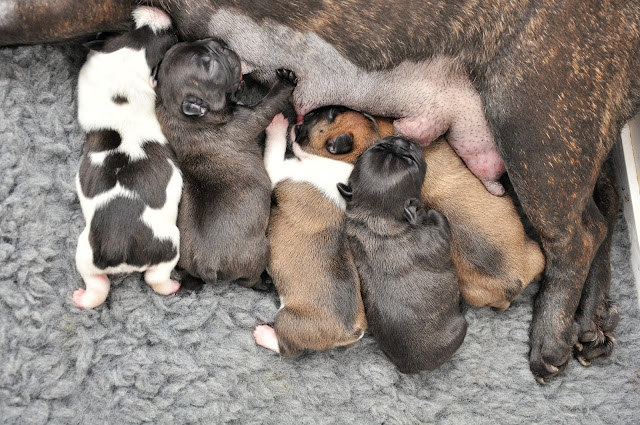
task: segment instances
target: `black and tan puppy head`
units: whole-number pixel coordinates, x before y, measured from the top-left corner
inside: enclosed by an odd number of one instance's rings
[[[240,60],[236,53],[228,49],[222,42],[212,39],[206,39],[193,42],[184,42],[175,45],[167,52],[160,66],[158,77],[158,85],[157,89],[159,100],[171,115],[186,122],[195,122],[199,124],[221,124],[229,121],[231,111],[236,102],[235,96],[241,84],[242,77]]]
[[[364,151],[382,137],[393,134],[393,125],[390,120],[382,118],[375,118],[371,116],[342,106],[326,106],[307,113],[300,124],[296,128],[296,140],[305,151],[317,155],[348,162],[353,164]]]
[[[415,214],[420,204],[421,190],[426,170],[426,163],[421,149],[416,143],[406,138],[394,136],[387,136],[366,150],[357,160],[347,185],[339,184],[338,189],[347,202],[348,207],[357,208],[362,208],[380,215],[400,219],[404,217],[413,223],[416,219]]]

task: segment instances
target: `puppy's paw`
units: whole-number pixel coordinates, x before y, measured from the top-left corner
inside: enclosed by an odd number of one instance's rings
[[[267,136],[276,134],[281,135],[286,135],[286,133],[289,123],[286,117],[281,113],[276,115],[266,129]]]
[[[259,345],[275,352],[280,353],[278,340],[276,334],[274,330],[271,326],[265,325],[259,325],[254,328],[253,335],[256,342]]]
[[[429,209],[426,214],[427,214],[427,223],[434,226],[439,227],[444,227],[448,226],[448,224],[447,220],[443,214],[438,211],[433,209]]]
[[[72,297],[72,299],[74,303],[77,307],[85,309],[86,308],[83,301],[84,295],[86,291],[82,288],[80,288],[73,292]]]
[[[293,86],[297,86],[298,80],[296,74],[292,71],[287,69],[281,68],[276,71],[276,73],[279,79],[283,81],[287,82]]]
[[[614,332],[619,320],[619,313],[617,304],[610,301],[605,301],[598,309],[595,317],[577,317],[580,328],[578,337],[578,341],[574,348],[574,357],[584,366],[589,366],[592,360],[599,358],[604,358],[610,355],[615,345],[615,336]]]
[[[180,288],[180,284],[177,280],[169,279],[168,281],[156,284],[152,284],[150,285],[155,292],[162,295],[170,295],[176,293]]]
[[[82,287],[73,292],[72,297],[74,304],[78,307],[82,309],[91,309],[101,304],[102,302],[89,294]]]

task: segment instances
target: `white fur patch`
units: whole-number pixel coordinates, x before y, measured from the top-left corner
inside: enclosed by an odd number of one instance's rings
[[[155,93],[149,78],[150,70],[146,61],[144,49],[138,50],[123,48],[111,53],[91,52],[78,77],[78,117],[80,125],[87,132],[108,129],[116,130],[123,139],[122,146],[129,145],[124,141],[131,140],[135,146],[125,147],[134,158],[139,157],[139,140],[154,140],[162,143],[166,142],[155,114]],[[127,103],[117,104],[111,100],[116,96],[121,96],[127,98]]]
[[[337,189],[337,183],[346,183],[353,169],[353,165],[344,162],[307,153],[301,150],[295,141],[293,147],[294,152],[297,157],[286,159],[284,157],[286,149],[286,124],[277,126],[270,125],[267,129],[267,134],[264,159],[267,172],[274,188],[278,182],[288,179],[295,181],[311,183],[323,194],[338,205],[344,211],[346,207],[346,202]]]
[[[157,8],[145,6],[138,6],[132,13],[133,18],[137,29],[138,29],[144,26],[149,26],[154,33],[167,29],[171,26],[171,20],[168,14],[167,14],[162,10]]]

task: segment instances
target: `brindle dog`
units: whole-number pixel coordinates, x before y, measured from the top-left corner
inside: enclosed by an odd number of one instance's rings
[[[530,333],[530,368],[541,383],[564,369],[575,347],[585,361],[611,353],[616,313],[609,299],[607,242],[609,224],[592,195],[603,163],[624,125],[640,107],[640,0],[622,2],[498,0],[492,2],[428,0],[402,0],[391,3],[385,0],[325,1],[321,2],[206,0],[160,0],[146,2],[166,8],[184,40],[220,37],[245,60],[245,69],[266,80],[274,78],[272,69],[290,68],[302,79],[293,98],[299,114],[327,104],[341,104],[376,115],[396,117],[396,131],[426,143],[445,131],[451,144],[494,194],[502,190],[496,178],[505,167],[524,210],[540,236],[547,261],[544,279],[536,299]],[[63,0],[35,5],[31,0],[6,0],[3,4],[4,19],[0,20],[0,45],[56,41],[116,29],[128,15],[135,0]]]

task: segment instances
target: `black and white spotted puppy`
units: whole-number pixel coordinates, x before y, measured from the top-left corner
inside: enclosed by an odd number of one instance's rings
[[[169,16],[161,10],[149,7],[139,7],[133,13],[135,27],[132,31],[107,40],[102,50],[90,52],[79,75],[78,88],[78,116],[80,125],[86,134],[76,185],[86,225],[79,238],[76,255],[76,266],[84,281],[86,289],[78,289],[73,294],[73,301],[78,307],[89,309],[104,303],[110,288],[109,274],[135,272],[144,272],[144,279],[155,292],[166,295],[176,292],[181,285],[169,276],[179,257],[179,231],[176,225],[177,214],[182,188],[182,176],[176,165],[174,154],[162,132],[155,114],[155,95],[152,71],[157,67],[166,51],[177,41]]]

